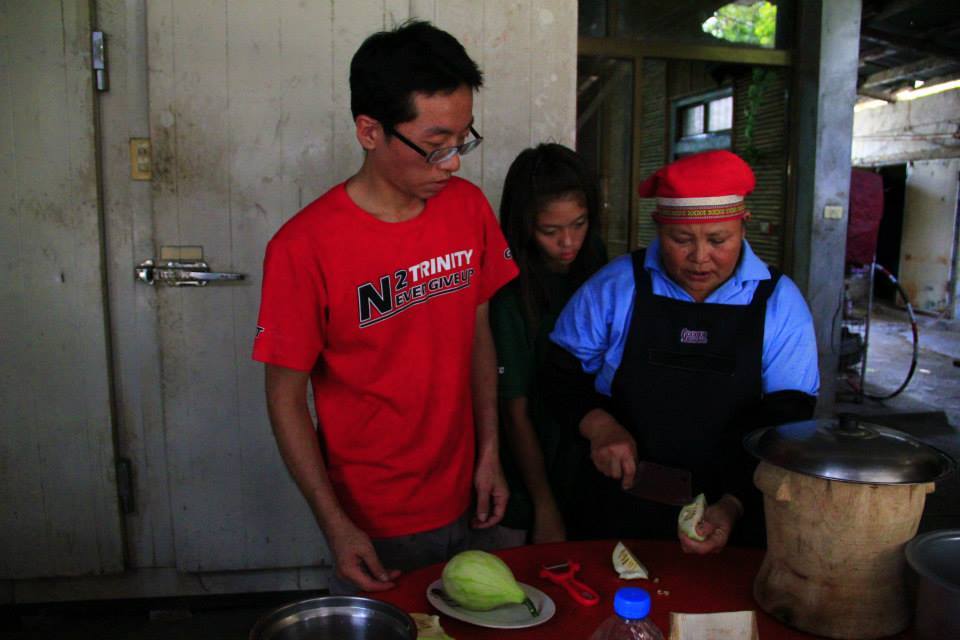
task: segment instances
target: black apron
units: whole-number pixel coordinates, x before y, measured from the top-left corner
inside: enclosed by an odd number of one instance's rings
[[[725,493],[735,494],[744,503],[745,515],[735,526],[731,544],[763,544],[762,495],[752,484],[752,473],[757,463],[744,450],[741,439],[754,426],[748,418],[762,399],[761,372],[766,303],[781,276],[772,270],[772,279],[760,281],[749,305],[691,303],[653,295],[651,277],[643,267],[645,250],[632,253],[636,290],[635,304],[622,360],[612,382],[612,413],[637,441],[638,459],[690,470],[693,477],[693,494],[705,493],[709,504]],[[676,538],[678,507],[645,501],[623,493],[618,482],[596,473],[593,481],[600,496],[597,522],[604,530],[600,537]]]

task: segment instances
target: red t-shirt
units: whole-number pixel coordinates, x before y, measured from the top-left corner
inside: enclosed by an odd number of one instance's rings
[[[476,309],[518,272],[489,204],[478,188],[466,181],[453,177],[444,190],[429,200],[417,218],[397,223],[382,222],[356,206],[341,183],[293,217],[279,230],[267,247],[254,360],[311,373],[320,438],[331,481],[344,509],[359,527],[375,538],[425,531],[449,524],[469,508],[475,448],[471,386],[471,358]]]

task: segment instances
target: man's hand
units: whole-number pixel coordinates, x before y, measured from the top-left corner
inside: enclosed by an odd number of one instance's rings
[[[635,440],[624,427],[617,422],[609,413],[601,409],[594,409],[585,415],[580,425],[581,434],[589,440],[591,445],[591,459],[598,470],[608,477],[621,480],[622,488],[627,489],[633,486],[636,471],[637,453]]]
[[[498,427],[498,416],[496,396],[497,377],[495,348],[489,321],[489,302],[484,302],[477,307],[472,357],[471,381],[474,421],[476,433],[476,462],[474,474],[474,487],[476,491],[476,512],[471,522],[472,527],[481,529],[492,527],[502,520],[505,511],[509,493],[499,460]]]
[[[739,500],[730,495],[725,495],[718,501],[708,506],[704,512],[703,520],[697,525],[697,532],[706,538],[702,541],[695,541],[682,533],[678,533],[682,550],[686,553],[700,554],[717,553],[723,549],[727,543],[737,520],[742,512]]]
[[[269,415],[281,455],[291,475],[308,502],[325,536],[333,554],[338,575],[369,591],[380,591],[394,586],[392,580],[399,575],[399,571],[386,571],[381,564],[367,534],[360,530],[343,512],[331,486],[307,404],[306,393],[310,374],[273,365],[266,365],[266,391]]]
[[[477,506],[475,515],[472,519],[471,526],[480,529],[492,527],[501,521],[504,515],[509,495],[509,491],[498,458],[494,456],[482,456],[477,462],[475,471],[474,482]]]
[[[401,574],[399,570],[386,570],[382,565],[368,535],[355,526],[352,522],[346,519],[336,525],[329,525],[325,534],[334,557],[336,573],[341,578],[349,581],[364,591],[372,592],[390,589],[395,586],[394,580]]]

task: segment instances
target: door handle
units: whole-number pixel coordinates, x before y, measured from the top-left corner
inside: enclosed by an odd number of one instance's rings
[[[204,260],[188,261],[166,260],[157,261],[148,258],[135,267],[135,275],[138,280],[150,285],[161,284],[172,286],[205,286],[211,282],[218,281],[237,281],[245,279],[245,274],[229,272],[211,272],[209,266]]]

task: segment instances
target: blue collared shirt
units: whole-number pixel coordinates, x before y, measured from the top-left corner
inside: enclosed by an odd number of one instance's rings
[[[595,385],[597,392],[610,396],[614,376],[621,362],[632,318],[635,296],[635,281],[630,254],[617,258],[591,277],[574,295],[561,312],[550,339],[578,358],[587,373],[596,374]],[[761,374],[763,394],[792,389],[816,396],[820,387],[816,338],[811,314],[798,287],[786,275],[781,277],[766,305]],[[705,304],[749,305],[760,281],[771,278],[770,272],[744,239],[741,259],[732,276],[706,298]],[[694,302],[693,298],[669,277],[662,265],[658,240],[654,240],[646,251],[644,268],[650,274],[654,294],[676,300]]]

